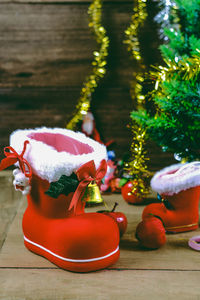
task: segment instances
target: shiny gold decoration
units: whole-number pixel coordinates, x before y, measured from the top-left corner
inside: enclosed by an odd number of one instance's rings
[[[148,194],[149,190],[148,183],[149,171],[148,173],[146,161],[150,159],[146,156],[145,146],[146,136],[146,130],[142,129],[137,123],[133,123],[131,128],[132,132],[133,139],[132,141],[131,148],[132,160],[131,160],[126,168],[129,172],[129,174],[133,176],[133,178],[132,182],[134,187],[133,188],[132,193],[136,194],[137,198],[141,198]]]
[[[159,90],[160,84],[161,84],[165,81],[169,81],[174,75],[179,76],[184,80],[191,80],[195,78],[200,72],[200,52],[198,49],[197,52],[199,52],[199,56],[197,55],[192,56],[194,57],[179,60],[173,61],[169,60],[165,60],[166,66],[164,67],[162,66],[154,67],[155,71],[153,69],[150,73],[151,78],[155,80],[156,81],[155,86],[155,90]]]
[[[92,94],[97,86],[100,79],[105,75],[106,71],[105,67],[107,63],[106,59],[108,54],[109,39],[106,35],[106,31],[104,27],[103,27],[101,23],[102,17],[102,0],[93,0],[88,10],[89,20],[89,26],[93,32],[98,45],[99,45],[99,49],[93,52],[94,58],[92,62],[93,69],[92,70],[92,74],[88,76],[83,84],[82,91],[81,89],[80,97],[76,106],[76,108],[72,118],[66,127],[72,130],[76,128],[78,122],[82,120],[83,116],[86,115],[90,107],[91,97],[92,99]]]
[[[123,43],[127,45],[127,49],[130,53],[132,58],[136,60],[140,65],[140,69],[143,70],[145,69],[140,52],[140,44],[138,39],[138,35],[140,27],[142,26],[147,16],[146,5],[146,0],[137,0],[134,6],[133,10],[133,14],[131,18],[131,22],[129,26],[125,31],[126,38]],[[131,84],[131,95],[134,101],[136,97],[137,105],[137,109],[141,108],[144,102],[145,98],[143,94],[142,93],[142,84],[144,80],[144,72],[143,72],[136,73],[132,73],[135,78]]]
[[[138,33],[140,28],[143,24],[147,16],[146,5],[146,0],[137,0],[133,9],[133,13],[130,26],[125,30],[126,38],[124,42],[127,46],[128,51],[131,53],[132,58],[139,62],[142,72],[136,74],[134,73],[135,80],[131,84],[131,96],[134,102],[136,100],[137,105],[137,109],[142,108],[146,97],[142,93],[142,84],[144,80],[144,74],[145,66],[143,65],[142,58],[140,52],[140,46],[138,38]],[[142,198],[148,193],[149,189],[146,182],[148,175],[147,167],[146,162],[148,159],[146,156],[146,152],[144,148],[145,144],[146,136],[146,130],[144,129],[138,124],[135,121],[131,126],[133,137],[131,147],[132,160],[131,160],[126,168],[133,177],[133,187],[132,193],[135,193],[138,198]]]
[[[104,202],[101,196],[101,195],[98,185],[95,183],[90,183],[87,187],[84,195],[82,199],[82,201],[87,203],[88,204],[102,204]]]
[[[141,60],[140,49],[140,45],[138,39],[138,32],[140,28],[147,16],[146,7],[146,0],[137,0],[133,9],[133,14],[131,18],[131,22],[129,27],[125,30],[126,37],[127,37],[124,41],[125,44],[127,44],[128,51],[131,52],[132,57],[137,60]]]

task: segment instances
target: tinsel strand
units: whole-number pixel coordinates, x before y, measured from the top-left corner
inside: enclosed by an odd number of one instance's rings
[[[138,198],[142,198],[148,193],[149,189],[146,185],[145,180],[148,176],[146,161],[149,159],[146,156],[146,152],[144,149],[146,138],[146,130],[141,127],[140,125],[135,122],[133,122],[131,126],[133,139],[132,137],[131,152],[132,160],[128,164],[126,168],[133,177],[133,188],[132,193],[135,193]],[[143,24],[147,16],[146,5],[146,0],[137,0],[134,8],[130,26],[125,30],[126,38],[124,42],[127,46],[128,51],[131,53],[132,58],[140,63],[140,69],[145,69],[140,52],[140,44],[138,38],[139,29]],[[142,84],[144,80],[144,72],[139,73],[135,74],[136,83],[131,83],[131,96],[134,102],[136,98],[136,104],[137,108],[142,107],[145,99],[144,95],[142,93]]]
[[[146,130],[145,130],[135,123],[131,125],[131,127],[133,139],[131,146],[132,161],[129,162],[127,168],[126,168],[129,172],[129,173],[133,178],[133,188],[132,193],[136,194],[137,197],[140,198],[144,197],[149,191],[149,189],[147,185],[147,182],[149,175],[146,162],[148,159],[146,155],[145,147],[144,147],[146,140]]]
[[[147,16],[146,7],[146,0],[137,0],[136,3],[135,7],[133,9],[133,14],[131,18],[131,22],[129,26],[125,31],[126,38],[124,41],[125,44],[127,44],[127,48],[129,52],[130,52],[134,59],[139,60],[137,61],[141,60],[140,50],[140,46],[138,38],[138,33],[141,23],[142,25]]]
[[[146,0],[137,0],[135,5],[133,9],[133,14],[131,18],[131,22],[129,26],[125,31],[126,38],[123,43],[127,45],[127,49],[130,53],[132,58],[139,62],[141,71],[145,69],[140,52],[140,44],[138,39],[138,35],[140,27],[141,26],[142,26],[147,16],[146,5]],[[131,96],[134,101],[136,97],[137,107],[138,108],[142,107],[145,98],[143,94],[142,93],[142,88],[143,90],[142,84],[144,80],[144,73],[142,72],[133,73],[133,75],[136,79],[132,81],[131,86]]]
[[[89,22],[88,26],[90,27],[94,34],[96,41],[99,46],[99,50],[93,52],[94,58],[92,62],[93,69],[92,70],[92,74],[87,77],[85,81],[81,90],[80,97],[76,106],[76,108],[72,118],[66,127],[69,129],[75,129],[79,121],[81,121],[84,115],[86,115],[90,107],[91,100],[92,98],[92,94],[97,86],[100,79],[105,75],[106,71],[107,57],[108,53],[109,39],[104,28],[101,23],[102,19],[102,0],[94,0],[89,7],[88,12],[89,18]]]
[[[181,77],[184,80],[192,80],[199,75],[200,71],[200,52],[197,48],[197,52],[199,52],[199,55],[194,55],[193,57],[189,58],[182,58],[182,60],[176,60],[176,56],[174,61],[170,60],[164,60],[166,64],[165,68],[162,66],[154,67],[155,71],[153,69],[150,73],[151,78],[155,81],[155,91],[156,89],[157,91],[164,81],[169,81],[172,77],[177,76]]]

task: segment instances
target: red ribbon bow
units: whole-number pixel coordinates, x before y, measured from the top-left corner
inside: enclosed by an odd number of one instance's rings
[[[77,170],[76,174],[80,182],[73,196],[72,200],[70,204],[69,209],[70,211],[74,206],[74,210],[75,210],[78,202],[82,197],[84,193],[86,188],[90,182],[94,181],[98,185],[101,181],[105,175],[107,170],[107,164],[105,160],[102,160],[100,165],[97,171],[93,160],[92,160],[83,165]]]
[[[19,163],[20,169],[24,174],[24,175],[30,179],[32,175],[32,171],[30,166],[26,159],[23,156],[26,150],[26,147],[29,142],[27,139],[24,143],[24,147],[22,152],[23,153],[19,154],[13,148],[9,146],[4,148],[4,155],[7,157],[3,159],[0,164],[0,171],[14,164],[18,161]]]

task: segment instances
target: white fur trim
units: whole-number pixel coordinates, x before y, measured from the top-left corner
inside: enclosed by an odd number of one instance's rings
[[[158,172],[154,175],[151,181],[151,188],[160,194],[171,195],[179,193],[181,191],[200,185],[200,161],[195,162],[183,164],[175,164],[165,168]]]
[[[69,176],[75,171],[82,165],[91,160],[93,160],[97,169],[99,167],[100,163],[103,159],[107,159],[107,152],[105,146],[87,137],[83,134],[79,132],[74,132],[70,130],[59,128],[49,128],[44,127],[40,128],[24,130],[17,130],[12,133],[10,137],[10,144],[19,154],[22,152],[25,140],[29,140],[30,144],[28,144],[25,152],[24,157],[29,163],[34,173],[38,175],[41,178],[46,180],[50,182],[57,181],[61,175]],[[51,133],[56,133],[64,135],[72,138],[82,143],[89,145],[93,150],[92,152],[87,154],[75,155],[65,152],[59,152],[54,148],[40,141],[37,141],[29,137],[30,134],[39,133],[44,133],[42,132]]]

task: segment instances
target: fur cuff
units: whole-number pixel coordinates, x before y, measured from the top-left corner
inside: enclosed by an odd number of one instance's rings
[[[152,179],[151,182],[151,188],[160,194],[171,195],[176,194],[184,190],[200,185],[200,161],[195,162],[183,164],[178,164],[172,165],[163,169],[155,174]]]
[[[34,173],[41,178],[50,182],[56,181],[63,175],[69,176],[82,165],[91,160],[94,160],[96,168],[98,168],[102,160],[107,158],[107,154],[106,147],[78,132],[74,132],[70,130],[58,128],[49,128],[44,127],[40,128],[23,130],[17,130],[12,133],[10,137],[10,145],[20,154],[22,151],[25,139],[29,141],[30,145],[28,145],[24,157],[30,165]]]

